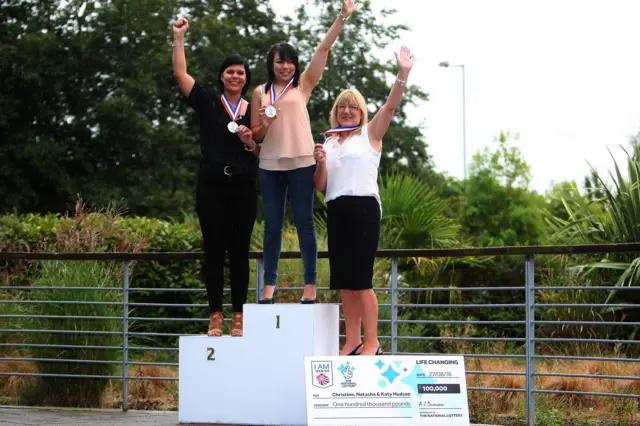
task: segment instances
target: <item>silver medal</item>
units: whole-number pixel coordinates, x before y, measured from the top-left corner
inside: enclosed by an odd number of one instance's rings
[[[228,126],[228,130],[232,133],[236,133],[238,129],[238,124],[234,121],[230,122],[229,121],[227,128]]]
[[[270,118],[271,118],[275,117],[277,112],[275,107],[271,105],[267,107],[265,111],[265,115]]]

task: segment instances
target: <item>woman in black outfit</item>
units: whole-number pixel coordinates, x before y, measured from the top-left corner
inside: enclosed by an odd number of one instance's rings
[[[236,55],[226,58],[220,67],[218,81],[222,94],[215,91],[212,96],[187,73],[184,49],[184,35],[189,25],[186,19],[180,18],[173,25],[174,38],[172,59],[174,75],[187,102],[198,115],[200,123],[200,133],[201,157],[197,188],[196,206],[201,228],[205,253],[204,274],[211,316],[208,332],[208,336],[221,336],[223,323],[222,302],[224,283],[224,257],[228,250],[230,261],[230,276],[233,312],[231,336],[243,336],[243,305],[247,299],[249,276],[249,263],[248,256],[250,240],[257,212],[257,156],[260,148],[253,140],[252,132],[249,127],[250,113],[249,103],[242,98],[250,83],[250,70],[246,60]]]

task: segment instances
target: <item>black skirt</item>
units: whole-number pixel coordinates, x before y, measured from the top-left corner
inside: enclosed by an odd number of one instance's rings
[[[328,247],[330,266],[330,288],[336,290],[360,290],[372,288],[373,268],[379,241],[381,216],[379,203],[374,197],[356,196],[342,196],[327,202],[328,214],[327,223]]]

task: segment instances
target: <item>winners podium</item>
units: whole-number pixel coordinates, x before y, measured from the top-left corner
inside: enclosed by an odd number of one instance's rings
[[[339,306],[332,304],[276,304],[270,305],[244,304],[244,336],[238,337],[182,336],[179,341],[179,423],[196,423],[254,425],[282,425],[295,426],[307,424],[307,406],[305,382],[305,357],[317,357],[336,356],[339,351]]]

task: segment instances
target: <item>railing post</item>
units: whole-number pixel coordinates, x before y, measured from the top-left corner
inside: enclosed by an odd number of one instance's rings
[[[527,426],[535,426],[536,419],[535,402],[535,350],[535,329],[534,325],[535,311],[535,284],[534,280],[535,264],[533,255],[527,255],[525,259],[525,295],[526,315],[526,408],[526,422]]]
[[[397,323],[398,307],[397,309],[398,301],[398,261],[396,257],[392,258],[391,283],[391,352],[394,356],[396,354],[398,349],[397,347],[398,339]]]
[[[122,410],[127,412],[128,408],[128,320],[129,298],[129,261],[125,259],[124,264],[123,311],[123,327],[122,350],[122,367],[123,371],[122,376],[122,396],[123,394]]]
[[[256,303],[259,301],[262,293],[263,285],[264,274],[263,273],[263,258],[258,258],[257,260],[256,271]]]

